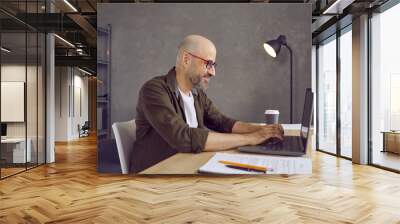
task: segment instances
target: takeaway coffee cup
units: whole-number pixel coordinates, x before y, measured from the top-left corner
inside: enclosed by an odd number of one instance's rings
[[[279,111],[277,110],[266,110],[264,114],[265,116],[265,123],[268,124],[278,124],[279,122]]]

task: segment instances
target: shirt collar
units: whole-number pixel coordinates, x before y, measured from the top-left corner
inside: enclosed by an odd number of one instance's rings
[[[176,73],[175,66],[172,68],[171,68],[166,77],[167,77],[167,83],[170,88],[175,94],[175,95],[178,99],[180,93],[179,92],[178,86],[176,78]],[[193,88],[192,91],[191,91],[194,96],[197,96],[198,94],[198,90],[195,88]]]

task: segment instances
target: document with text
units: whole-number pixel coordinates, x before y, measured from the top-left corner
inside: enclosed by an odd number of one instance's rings
[[[228,174],[295,174],[312,174],[312,162],[310,158],[302,157],[273,156],[263,155],[234,154],[231,153],[217,153],[205,164],[198,169],[200,173]],[[236,163],[267,168],[267,172],[266,173],[250,171],[232,168],[220,162],[221,161],[228,161]]]

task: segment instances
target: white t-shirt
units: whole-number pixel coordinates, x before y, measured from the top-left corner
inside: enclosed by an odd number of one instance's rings
[[[186,119],[186,123],[192,128],[197,128],[198,126],[197,118],[194,103],[194,98],[192,92],[191,93],[190,91],[188,95],[184,93],[178,88],[184,104],[184,110]]]

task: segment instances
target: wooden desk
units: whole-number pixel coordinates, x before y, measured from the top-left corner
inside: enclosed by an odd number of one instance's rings
[[[7,138],[5,139],[1,139],[2,149],[2,156],[4,160],[8,163],[20,163],[31,162],[31,158],[32,154],[31,152],[32,142],[30,138],[24,139],[26,138]],[[25,147],[25,146],[27,142],[27,146],[25,150]]]
[[[146,169],[138,174],[198,174],[198,169],[208,161],[216,152],[203,152],[198,154],[186,153],[178,153],[158,163],[153,166]],[[300,124],[292,124],[288,125],[283,125],[285,131],[285,135],[290,136],[298,136],[300,132]],[[304,156],[309,156],[311,147],[311,131],[309,138],[307,149],[307,155]],[[245,154],[238,151],[238,149],[230,149],[232,150],[221,151],[219,152],[236,153]]]

